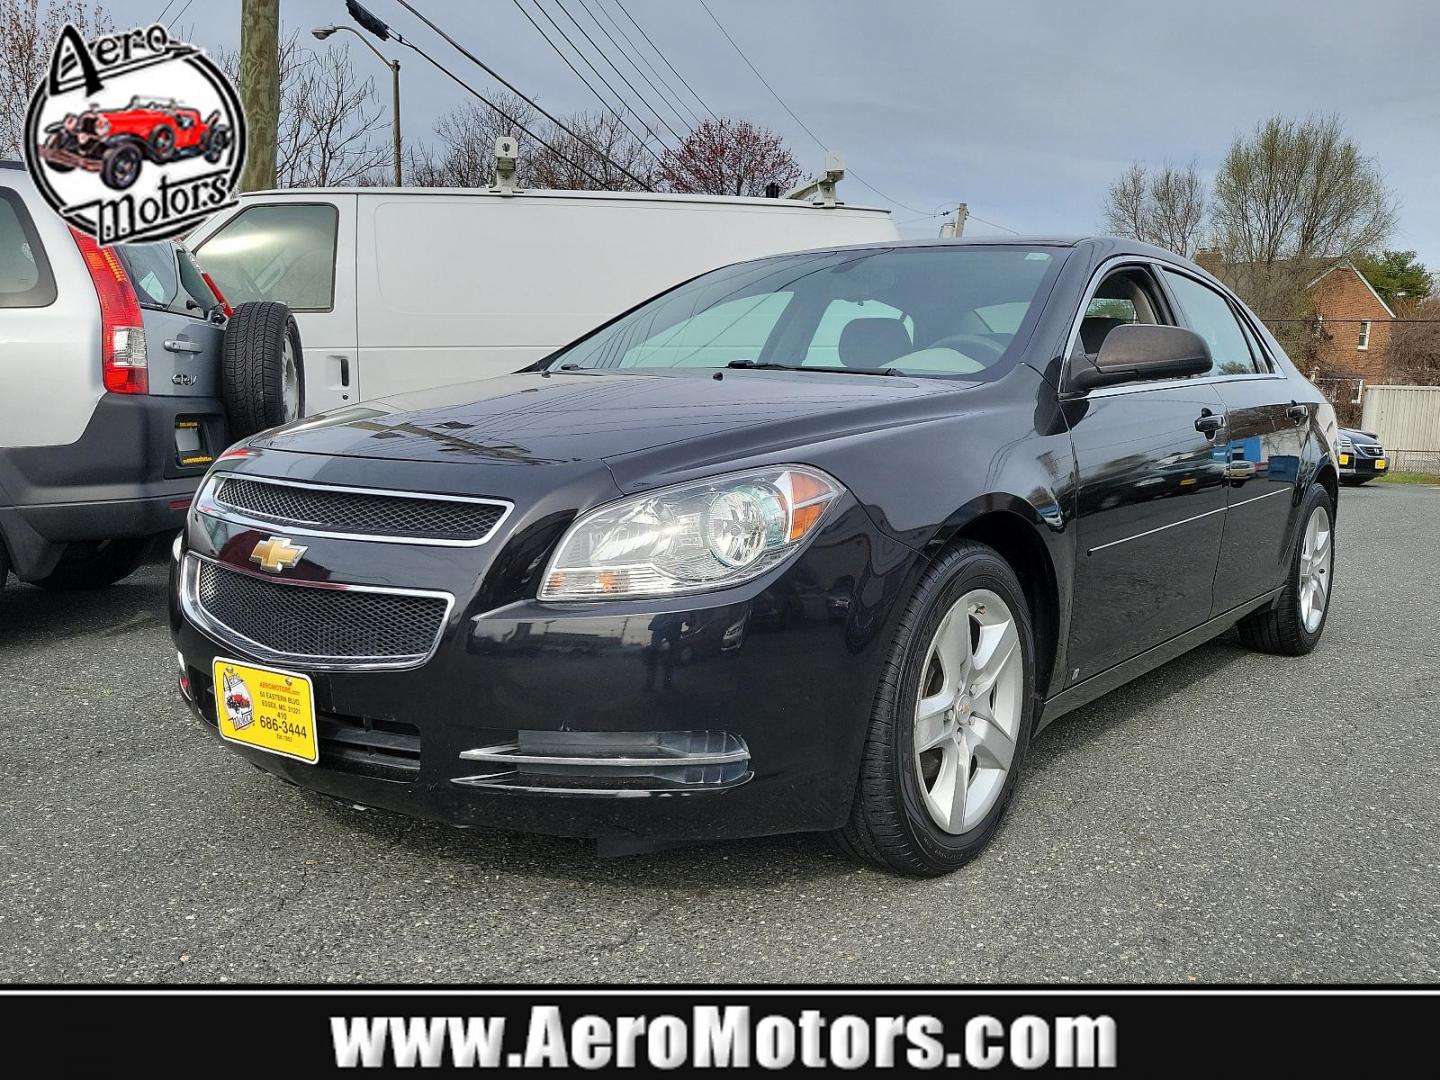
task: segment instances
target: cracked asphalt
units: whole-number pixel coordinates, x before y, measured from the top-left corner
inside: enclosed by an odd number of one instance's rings
[[[1440,489],[1375,485],[1342,493],[1337,584],[1328,631],[1315,654],[1300,661],[1250,654],[1229,634],[1055,724],[1037,739],[1006,824],[983,857],[947,879],[914,882],[846,863],[815,837],[780,837],[603,861],[583,842],[448,828],[345,807],[279,784],[228,753],[190,720],[172,690],[172,655],[163,613],[165,567],[150,566],[117,587],[87,595],[50,595],[11,583],[0,604],[0,982],[698,981],[1436,981],[1440,972]]]

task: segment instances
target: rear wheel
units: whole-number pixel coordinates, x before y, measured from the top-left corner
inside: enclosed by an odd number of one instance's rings
[[[1255,613],[1240,622],[1238,628],[1242,641],[1249,647],[1258,651],[1295,656],[1308,654],[1317,644],[1326,622],[1334,567],[1333,508],[1328,492],[1317,483],[1310,489],[1302,508],[1301,527],[1288,578],[1275,606]]]
[[[226,408],[230,441],[237,441],[265,429],[298,420],[304,413],[304,384],[300,335],[294,318],[286,305],[274,302],[256,302],[239,305],[229,320],[224,335],[222,374],[222,397]]]
[[[966,542],[945,553],[927,571],[905,611],[884,672],[872,716],[851,820],[835,837],[843,851],[899,873],[932,877],[956,869],[979,853],[997,829],[1015,786],[1034,720],[1035,649],[1030,618],[1021,587],[1009,565],[989,546]]]
[[[51,591],[77,591],[95,589],[110,585],[128,576],[141,564],[150,546],[150,538],[127,539],[96,542],[79,542],[70,544],[50,574],[32,583]]]
[[[103,156],[100,172],[101,179],[107,186],[115,190],[124,190],[132,186],[138,177],[142,162],[141,153],[132,143],[121,143],[106,150]]]

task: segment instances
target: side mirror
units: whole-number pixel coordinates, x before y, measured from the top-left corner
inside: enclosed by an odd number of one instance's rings
[[[1114,328],[1106,337],[1094,362],[1084,355],[1072,358],[1068,373],[1068,389],[1083,392],[1100,387],[1134,381],[1187,377],[1208,372],[1212,365],[1212,356],[1207,342],[1199,335],[1187,329],[1170,326],[1147,324],[1126,324]]]

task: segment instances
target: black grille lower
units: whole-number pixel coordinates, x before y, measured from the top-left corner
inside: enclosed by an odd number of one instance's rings
[[[198,562],[195,600],[203,613],[224,628],[272,652],[298,658],[350,661],[421,661],[430,654],[441,632],[448,607],[446,598],[335,589],[267,581],[205,561]]]
[[[222,480],[213,498],[220,504],[276,523],[358,535],[440,540],[460,543],[480,541],[487,538],[504,515],[506,507],[501,504],[303,487],[257,481],[233,476]]]
[[[421,742],[418,728],[408,723],[322,713],[318,717],[320,766],[385,779],[412,781],[419,777]]]

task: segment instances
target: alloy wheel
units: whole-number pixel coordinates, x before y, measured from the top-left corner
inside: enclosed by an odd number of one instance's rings
[[[914,768],[927,809],[934,823],[948,834],[961,834],[981,822],[1000,796],[1014,757],[1023,708],[1023,659],[1015,617],[1003,600],[991,590],[970,590],[955,603],[941,621],[927,650],[914,718]]]
[[[299,418],[299,399],[300,393],[297,361],[288,334],[282,347],[282,390],[283,422],[288,423]]]
[[[1307,634],[1317,634],[1325,614],[1333,564],[1332,529],[1330,516],[1325,506],[1316,506],[1307,521],[1302,539],[1299,570],[1298,595],[1299,616]]]

